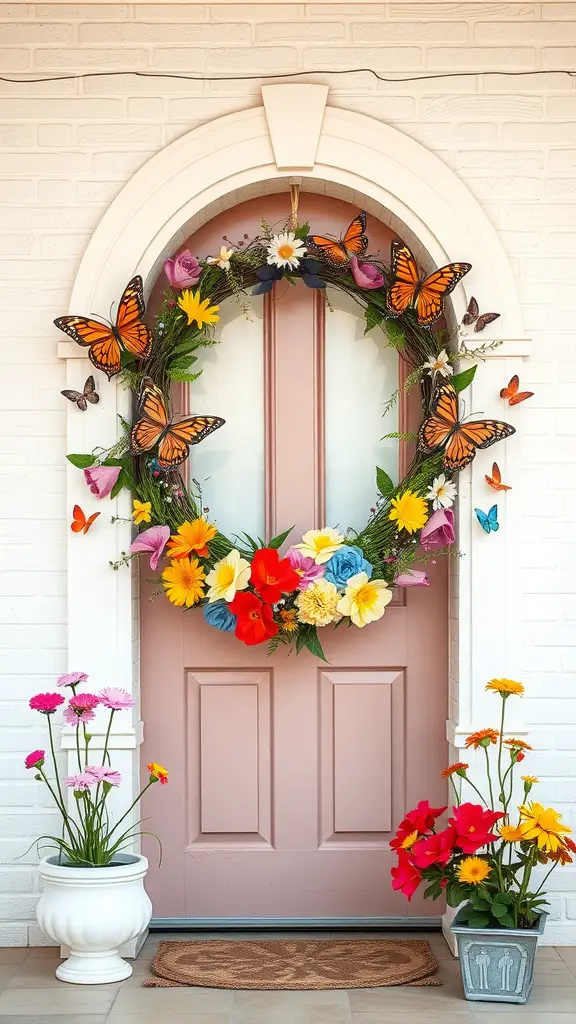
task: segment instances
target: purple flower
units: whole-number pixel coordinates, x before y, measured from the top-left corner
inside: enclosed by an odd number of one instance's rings
[[[104,498],[111,492],[117,481],[121,471],[121,466],[95,466],[84,470],[85,479],[90,491],[100,499]]]
[[[350,266],[353,278],[357,286],[366,290],[371,290],[381,288],[384,284],[384,279],[382,273],[374,265],[367,263],[359,264],[357,257],[353,256],[350,259]]]
[[[416,570],[408,570],[407,572],[397,575],[394,580],[394,585],[404,587],[425,586],[429,586],[429,582],[427,574],[425,572]]]
[[[156,571],[158,567],[160,559],[170,535],[170,528],[167,526],[154,526],[147,529],[138,535],[132,543],[129,549],[130,553],[147,552],[151,552],[149,564],[152,570]]]
[[[447,547],[454,543],[455,539],[454,520],[454,513],[452,509],[449,508],[445,509],[440,509],[434,512],[423,528],[420,535],[420,544],[423,550],[427,552]]]
[[[164,264],[164,270],[170,284],[174,288],[181,290],[197,284],[201,274],[201,266],[193,255],[187,249],[172,259],[167,259]]]
[[[101,766],[87,766],[84,771],[83,775],[88,776],[98,783],[103,782],[110,784],[112,786],[119,786],[121,782],[121,774],[117,771],[109,767]]]
[[[59,676],[56,681],[56,684],[61,687],[66,686],[73,686],[88,680],[88,674],[81,672],[72,672]]]
[[[313,558],[308,556],[304,556],[297,548],[291,546],[286,553],[286,557],[297,574],[300,578],[298,585],[298,589],[302,591],[306,590],[315,580],[324,577],[326,566],[316,564]]]

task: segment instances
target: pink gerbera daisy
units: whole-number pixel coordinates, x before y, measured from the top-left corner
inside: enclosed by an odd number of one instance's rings
[[[51,714],[55,712],[60,705],[64,703],[65,698],[57,693],[44,693],[33,696],[29,701],[29,705],[32,710],[36,710],[44,714]]]
[[[87,681],[89,675],[84,672],[71,672],[59,676],[56,682],[58,686],[64,687],[65,686],[73,686],[83,682]]]
[[[99,697],[100,703],[111,710],[117,711],[130,708],[135,705],[135,701],[129,692],[123,689],[111,687],[106,687],[99,692]]]
[[[118,771],[108,767],[102,766],[87,766],[84,773],[91,776],[98,782],[105,782],[113,786],[119,786],[121,782],[121,775]]]
[[[45,750],[35,750],[25,757],[25,765],[26,769],[41,767],[44,763],[45,757]]]
[[[94,694],[86,693],[88,694],[77,694],[70,698],[69,705],[63,712],[64,721],[68,724],[76,725],[80,722],[85,723],[91,721],[95,716],[94,710],[100,702],[100,698]]]
[[[97,780],[89,775],[86,771],[80,774],[73,774],[65,779],[65,784],[68,788],[72,788],[75,792],[80,791],[87,791],[91,786],[95,785]]]

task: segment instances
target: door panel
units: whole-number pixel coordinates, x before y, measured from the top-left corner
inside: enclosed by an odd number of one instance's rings
[[[269,658],[264,647],[249,648],[209,627],[199,613],[183,614],[161,597],[151,602],[152,584],[142,584],[142,680],[145,729],[144,760],[164,761],[171,770],[170,786],[148,793],[144,813],[163,840],[163,867],[150,870],[149,881],[155,917],[214,921],[374,919],[438,914],[437,909],[416,896],[410,905],[390,888],[390,836],[407,809],[423,797],[442,802],[446,790],[439,773],[446,759],[445,729],[447,693],[447,574],[445,562],[430,566],[431,588],[398,592],[382,620],[367,627],[321,631],[328,666],[306,652],[288,656],[281,649]],[[229,438],[225,427],[191,452],[190,476],[199,479],[217,522],[231,532],[249,528],[261,500],[245,493],[262,479],[261,506],[268,536],[295,524],[294,538],[310,527],[363,525],[375,496],[374,466],[378,462],[396,479],[410,457],[406,449],[380,440],[383,433],[418,425],[417,394],[399,404],[396,421],[380,419],[382,406],[404,377],[395,354],[363,336],[363,320],[341,304],[332,325],[321,294],[281,282],[263,304],[261,341],[233,320],[220,352],[208,350],[209,373],[190,389],[190,410],[230,415]],[[254,201],[218,217],[185,245],[201,257],[218,250],[223,232],[233,238],[256,233],[262,216],[271,224],[287,216],[285,196]],[[225,346],[239,344],[247,355],[237,387],[253,373],[260,379],[247,385],[253,406],[244,413],[263,443],[245,456],[232,423],[242,424],[242,403],[226,393]],[[300,218],[338,235],[357,211],[338,201],[303,195]],[[389,251],[390,231],[375,221],[368,223],[372,250]],[[233,477],[230,464],[243,457],[250,477]],[[218,436],[220,462],[203,446]]]

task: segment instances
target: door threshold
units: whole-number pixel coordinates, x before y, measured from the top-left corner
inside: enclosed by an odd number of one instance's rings
[[[256,931],[275,930],[319,930],[356,929],[394,931],[441,931],[441,916],[405,918],[401,917],[303,918],[186,918],[152,918],[149,931],[192,931],[207,930],[211,931],[226,930]]]

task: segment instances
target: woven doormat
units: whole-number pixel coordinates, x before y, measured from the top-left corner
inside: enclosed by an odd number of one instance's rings
[[[144,981],[144,987],[170,987],[193,986],[229,989],[279,990],[321,990],[365,988],[387,986],[435,986],[443,984],[435,974],[438,965],[427,942],[422,940],[321,939],[260,941],[245,940],[163,941],[151,966],[156,978]]]

